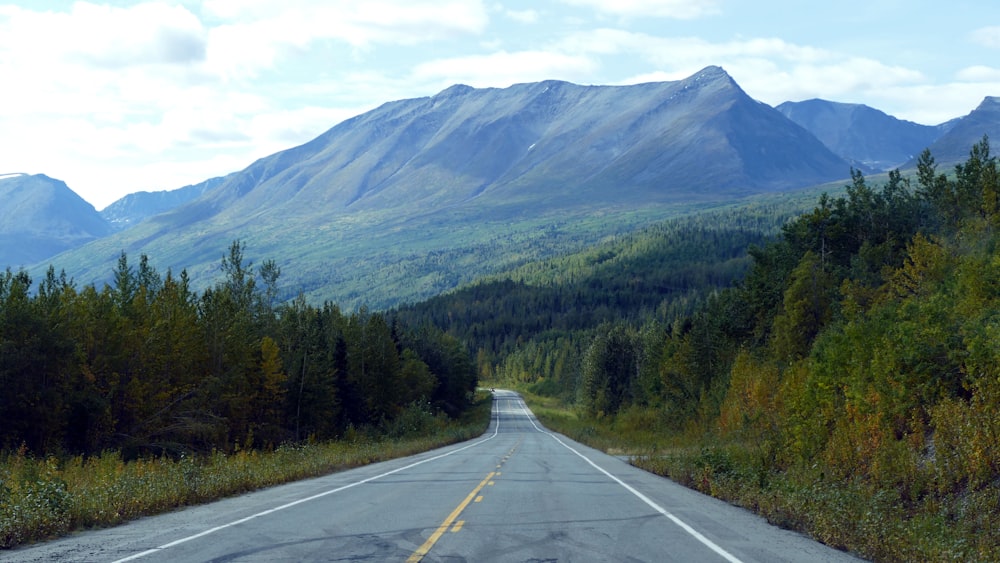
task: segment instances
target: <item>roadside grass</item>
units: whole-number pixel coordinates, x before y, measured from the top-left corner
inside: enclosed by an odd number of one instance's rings
[[[861,481],[844,482],[831,477],[820,467],[775,469],[769,458],[775,453],[764,443],[753,440],[721,440],[713,434],[693,429],[679,433],[652,426],[640,428],[617,419],[583,419],[567,405],[522,391],[526,402],[545,427],[613,455],[627,455],[633,465],[758,514],[777,526],[806,534],[820,542],[874,561],[1000,561],[1000,485],[949,496],[928,495],[923,498],[904,498],[899,489]],[[632,419],[644,418],[632,412]]]
[[[610,454],[632,458],[673,448],[677,442],[670,435],[657,430],[662,425],[654,413],[637,409],[630,409],[620,414],[617,418],[591,419],[581,415],[573,406],[557,398],[537,395],[523,389],[518,389],[535,415],[543,425],[570,438]]]
[[[142,459],[126,462],[116,450],[89,457],[34,459],[22,450],[0,455],[0,548],[6,549],[59,536],[76,530],[112,526],[134,519],[293,481],[414,454],[481,436],[488,426],[492,401],[488,393],[479,393],[473,408],[458,420],[452,421],[425,413],[404,413],[399,423],[384,429],[381,438],[370,432],[351,432],[343,441],[282,445],[272,451],[240,450],[230,454],[215,452],[205,456]]]

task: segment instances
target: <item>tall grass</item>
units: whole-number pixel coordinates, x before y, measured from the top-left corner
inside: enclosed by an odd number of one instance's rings
[[[857,480],[847,481],[837,478],[819,464],[812,467],[775,469],[773,448],[758,440],[723,440],[711,432],[693,428],[677,433],[657,424],[656,414],[635,412],[615,418],[589,419],[579,416],[570,406],[522,392],[532,410],[546,427],[611,454],[627,454],[633,465],[666,477],[688,487],[758,513],[777,526],[802,532],[825,544],[877,561],[1000,561],[1000,485],[948,496],[900,494],[908,489]]]
[[[230,454],[218,453],[197,457],[143,459],[125,462],[119,452],[105,452],[97,456],[35,459],[22,450],[0,456],[0,549],[54,537],[75,530],[116,525],[129,520],[292,481],[413,454],[480,436],[489,424],[491,402],[488,397],[480,397],[474,408],[457,422],[415,411],[406,413],[378,437],[366,432],[351,432],[345,441],[283,445],[272,451],[243,450]]]

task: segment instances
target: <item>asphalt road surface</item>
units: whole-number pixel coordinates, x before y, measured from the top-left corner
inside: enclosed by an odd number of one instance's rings
[[[0,553],[1,561],[204,562],[396,561],[456,562],[517,561],[546,562],[590,561],[709,562],[833,562],[858,560],[797,534],[771,526],[757,516],[632,467],[624,462],[543,429],[516,393],[496,390],[492,424],[482,438],[411,457],[372,465],[136,521],[114,528],[79,533],[62,539]]]

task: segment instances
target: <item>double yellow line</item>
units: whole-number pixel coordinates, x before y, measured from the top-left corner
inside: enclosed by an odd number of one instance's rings
[[[455,521],[469,504],[476,498],[478,494],[498,473],[496,472],[490,472],[472,491],[448,516],[428,539],[407,559],[407,563],[419,563],[427,554],[434,545]]]

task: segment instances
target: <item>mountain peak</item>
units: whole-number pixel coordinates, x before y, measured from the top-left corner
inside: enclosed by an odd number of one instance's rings
[[[993,149],[997,148],[997,141],[1000,137],[1000,97],[986,96],[978,107],[966,116],[956,121],[952,127],[933,144],[929,148],[939,165],[963,162],[969,155],[969,147],[981,141],[984,135],[989,137]]]
[[[706,83],[710,82],[723,81],[730,84],[736,84],[732,78],[721,66],[711,65],[704,68],[683,81],[688,82]]]
[[[91,205],[70,189],[63,181],[51,178],[43,174],[5,174],[0,179],[0,200],[3,204],[0,208],[0,268],[8,266],[28,265],[63,251],[80,245],[110,233],[110,228]]]
[[[715,79],[722,78],[731,79],[727,72],[720,66],[716,65],[710,65],[705,67],[689,78],[697,80],[702,79]]]
[[[816,98],[798,102],[785,102],[776,107],[778,111],[813,134],[835,153],[848,160],[860,169],[883,170],[892,170],[911,159],[940,136],[938,128],[900,120],[864,104],[833,102]]]
[[[1000,112],[1000,97],[994,96],[986,96],[973,112],[980,112],[984,111],[991,112]]]
[[[465,95],[475,90],[474,87],[462,84],[455,84],[443,90],[434,96],[434,98],[443,99]]]
[[[675,82],[685,90],[694,89],[705,91],[729,92],[745,94],[742,89],[730,75],[720,66],[711,65],[706,67],[685,79]]]

